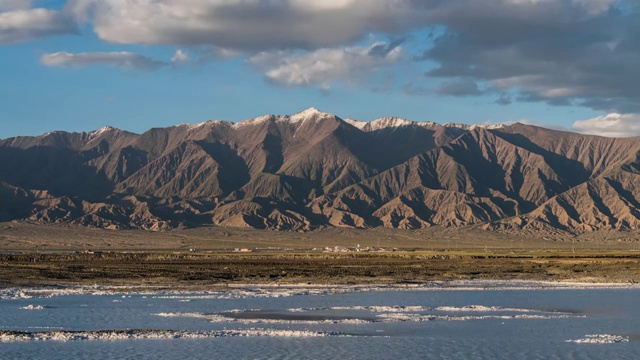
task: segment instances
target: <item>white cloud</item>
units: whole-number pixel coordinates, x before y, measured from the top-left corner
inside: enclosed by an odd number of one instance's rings
[[[129,52],[107,52],[85,53],[79,53],[75,54],[66,52],[58,52],[56,53],[46,54],[41,57],[41,63],[48,66],[62,66],[83,67],[95,65],[105,65],[132,70],[154,70],[167,64],[159,61],[140,55]]]
[[[89,20],[98,36],[104,40],[115,43],[169,44],[188,45],[213,45],[224,49],[258,51],[279,48],[303,48],[310,49],[348,44],[363,37],[372,31],[384,32],[407,28],[416,24],[415,15],[424,16],[425,12],[414,12],[413,0],[317,0],[147,0],[69,0],[67,10],[82,20]]]
[[[188,45],[210,45],[237,50],[259,51],[272,49],[295,48],[312,49],[344,45],[360,39],[373,32],[398,34],[410,29],[434,25],[448,25],[459,22],[472,25],[479,20],[490,21],[492,16],[508,19],[521,19],[536,22],[564,22],[568,19],[601,14],[609,9],[616,0],[402,0],[121,0],[68,0],[67,10],[83,21],[89,20],[99,37],[109,42],[126,43]]]
[[[262,70],[266,78],[273,83],[286,86],[317,86],[324,90],[328,90],[334,81],[347,81],[351,82],[363,80],[366,76],[377,69],[397,62],[402,57],[402,48],[398,46],[393,46],[383,43],[376,43],[368,47],[326,48],[304,53],[295,53],[283,50],[279,51],[263,52],[251,57],[248,61]]]
[[[209,51],[205,51],[210,58],[219,59],[229,59],[240,56],[242,54],[241,52],[229,49],[221,48],[214,48]]]
[[[639,73],[635,66],[640,60],[640,48],[637,44],[640,37],[640,27],[633,25],[640,22],[640,8],[631,5],[636,1],[595,0],[450,0],[433,7],[433,19],[442,25],[442,32],[433,36],[432,44],[421,58],[437,65],[427,72],[428,77],[455,78],[468,78],[487,85],[483,93],[510,92],[514,102],[544,102],[556,106],[581,106],[608,113],[640,113],[640,85],[636,80]]]
[[[431,62],[423,84],[416,83],[409,91],[417,94],[428,88],[428,77],[455,79],[466,78],[482,85],[480,92],[513,92],[513,101],[546,102],[553,105],[578,105],[608,112],[630,113],[640,111],[637,99],[640,91],[636,77],[628,75],[640,58],[638,43],[640,11],[630,6],[613,11],[619,0],[321,0],[67,0],[66,12],[87,23],[100,38],[111,43],[153,45],[160,44],[188,48],[196,63],[231,57],[238,53],[250,57],[262,51],[279,58],[278,64],[261,68],[268,70],[267,79],[284,84],[325,83],[305,73],[322,73],[322,61],[313,64],[314,71],[296,70],[296,64],[311,58],[297,51],[305,50],[325,58],[336,56],[327,49],[353,45],[373,33],[381,33],[394,37],[414,34],[413,43],[423,42],[421,59]],[[434,29],[425,40],[411,31],[426,28]],[[330,77],[335,68],[331,66],[326,71]],[[621,0],[630,4],[636,0]]]
[[[181,49],[178,49],[175,53],[171,60],[171,62],[176,63],[186,62],[190,61],[190,58],[188,54]]]
[[[23,3],[11,1],[10,3],[3,4],[4,8],[11,11],[0,12],[0,44],[11,44],[31,40],[37,38],[55,35],[75,33],[76,29],[74,21],[63,13],[58,11],[40,8],[31,9],[25,8]]]
[[[613,137],[625,137],[640,136],[640,114],[629,114],[611,113],[606,115],[589,119],[577,121],[573,123],[572,129],[578,132],[585,134]]]
[[[633,25],[640,22],[640,11],[631,5],[636,0],[623,0],[617,9],[618,0],[269,0],[67,0],[62,10],[33,9],[29,0],[0,0],[0,44],[24,41],[39,37],[76,31],[74,21],[84,22],[103,40],[119,44],[170,45],[190,51],[174,54],[174,63],[187,56],[195,63],[241,56],[262,70],[266,78],[275,83],[292,86],[318,86],[325,89],[337,80],[358,81],[377,68],[394,62],[391,54],[379,57],[363,53],[352,45],[372,34],[385,34],[391,37],[412,36],[412,48],[424,53],[413,58],[429,61],[429,65],[418,70],[419,65],[401,69],[399,79],[427,70],[426,76],[414,76],[406,91],[416,94],[433,94],[432,77],[450,85],[439,93],[480,94],[510,92],[513,96],[499,98],[502,104],[521,101],[544,102],[554,105],[578,105],[605,112],[640,113],[640,88],[635,64],[640,61],[640,27]],[[63,1],[34,0],[33,4],[54,7]],[[468,79],[467,88],[449,81],[456,79]],[[413,29],[434,29],[425,38]],[[474,88],[472,81],[482,86]],[[343,51],[336,48],[350,46]]]

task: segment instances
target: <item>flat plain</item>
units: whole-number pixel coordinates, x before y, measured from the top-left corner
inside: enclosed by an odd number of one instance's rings
[[[115,231],[55,226],[38,226],[15,223],[0,224],[0,284],[7,286],[72,285],[153,286],[171,288],[202,289],[233,284],[401,284],[456,280],[528,280],[603,283],[634,283],[640,279],[640,246],[634,234],[617,232],[617,239],[609,234],[604,241],[596,235],[560,240],[511,237],[472,229],[454,231],[442,228],[418,231],[333,229],[313,232],[281,232],[217,227],[159,232],[138,231]]]

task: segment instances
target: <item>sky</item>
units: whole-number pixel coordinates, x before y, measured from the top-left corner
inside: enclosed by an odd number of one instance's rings
[[[151,128],[214,120],[239,121],[267,114],[292,114],[312,106],[346,119],[369,120],[393,115],[411,120],[464,123],[527,123],[590,134],[621,137],[640,135],[640,1],[636,0],[33,0],[0,0],[0,138],[41,134],[52,130],[89,131],[108,125],[139,133]]]

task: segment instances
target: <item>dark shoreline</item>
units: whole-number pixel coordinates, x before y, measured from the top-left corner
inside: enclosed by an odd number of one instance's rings
[[[619,252],[615,253],[588,252],[572,253],[551,252],[545,253],[497,253],[467,252],[400,251],[383,253],[212,253],[202,254],[178,253],[54,253],[0,254],[0,287],[65,285],[148,286],[174,288],[205,288],[241,284],[309,284],[313,285],[368,284],[413,284],[437,281],[466,280],[510,280],[565,281],[592,283],[636,283],[640,278],[640,254]]]

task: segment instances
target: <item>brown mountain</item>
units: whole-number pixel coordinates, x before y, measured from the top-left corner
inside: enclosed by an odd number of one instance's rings
[[[473,226],[508,233],[564,232],[576,233],[600,230],[640,229],[640,143],[637,138],[615,139],[556,131],[523,124],[504,126],[474,126],[413,122],[398,118],[382,118],[368,123],[344,119],[312,108],[290,116],[268,115],[240,122],[210,121],[199,124],[152,129],[140,135],[108,127],[89,133],[52,132],[38,137],[19,137],[0,140],[0,221],[16,220],[37,223],[53,223],[114,229],[133,228],[160,230],[183,226],[211,225],[289,230],[307,230],[330,226],[363,228],[384,227],[412,229],[440,226],[450,227]]]

